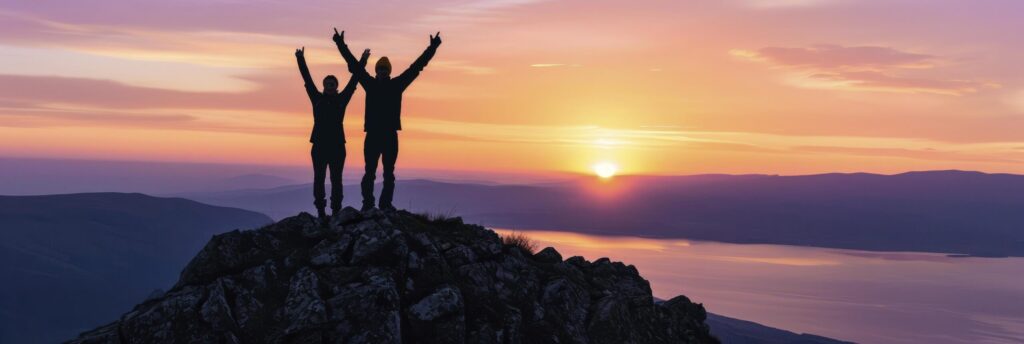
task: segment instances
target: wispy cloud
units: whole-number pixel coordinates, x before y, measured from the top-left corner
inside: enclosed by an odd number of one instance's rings
[[[712,139],[690,137],[683,131],[639,129],[619,129],[594,126],[557,126],[511,125],[420,119],[413,119],[422,130],[441,133],[472,140],[524,143],[568,145],[592,147],[609,145],[637,147],[649,147],[673,145],[679,142],[693,142],[716,141]]]
[[[448,27],[455,25],[465,25],[485,23],[497,20],[501,18],[502,11],[509,8],[519,7],[542,2],[547,0],[473,0],[463,2],[447,4],[439,4],[434,10],[418,19],[416,24],[425,28],[434,28],[439,26]]]
[[[8,22],[4,25],[9,29],[22,34],[0,37],[0,42],[8,45],[64,49],[79,52],[131,60],[186,63],[214,67],[248,68],[279,66],[286,64],[287,60],[280,57],[299,42],[310,41],[308,37],[279,34],[206,30],[173,30],[105,24],[90,24],[74,23],[42,18],[29,14],[0,11],[0,17]]]
[[[21,127],[90,126],[94,125],[132,127],[143,126],[160,127],[170,125],[178,128],[180,124],[195,121],[197,117],[184,114],[159,114],[135,112],[111,112],[103,110],[63,108],[57,104],[47,107],[36,106],[28,107],[14,107],[0,106],[0,116],[3,120],[0,126],[7,127]]]
[[[1024,113],[1024,89],[1012,93],[1006,98],[1006,102],[1010,105],[1012,109],[1016,110],[1017,112]]]
[[[0,55],[2,59],[0,66],[0,74],[7,75],[34,76],[58,76],[72,78],[103,79],[119,82],[127,85],[183,91],[245,91],[255,89],[256,84],[239,76],[249,73],[255,73],[257,69],[231,67],[222,68],[186,63],[157,61],[116,57],[112,55],[100,55],[63,49],[28,47],[17,47],[0,45]]]
[[[819,6],[837,3],[841,2],[841,0],[741,0],[741,3],[751,8],[766,9],[782,8],[803,7]]]
[[[302,104],[301,80],[296,76],[290,80],[266,79],[250,79],[259,86],[247,91],[239,92],[182,91],[151,87],[136,86],[103,79],[49,76],[0,75],[0,100],[17,100],[24,103],[41,104],[73,104],[83,107],[135,110],[140,109],[209,109],[232,110],[289,111],[302,111],[306,109],[296,109],[296,105]],[[286,82],[294,86],[283,92],[279,89],[273,89],[268,86]]]
[[[831,44],[821,44],[808,47],[767,47],[752,51],[739,49],[730,50],[731,55],[745,60],[766,63],[774,67],[792,71],[787,83],[801,87],[864,91],[873,91],[940,94],[945,95],[960,95],[979,92],[984,89],[999,87],[997,83],[977,80],[953,79],[921,74],[938,74],[933,71],[943,63],[943,59],[934,55],[904,51],[889,47],[873,46],[843,46]]]
[[[473,75],[488,75],[496,73],[495,69],[491,67],[475,65],[471,62],[459,60],[444,60],[431,63],[431,69],[435,69],[458,72]]]
[[[898,147],[846,147],[824,146],[802,146],[792,148],[797,151],[863,156],[878,157],[910,158],[921,160],[944,161],[977,162],[1008,163],[1019,163],[1023,161],[1017,159],[1009,158],[1008,156],[999,154],[992,154],[992,152],[967,152],[955,150],[940,150],[927,148],[923,149],[910,149]]]
[[[866,91],[903,92],[912,93],[927,93],[954,96],[978,92],[987,89],[1000,87],[997,83],[974,80],[940,79],[895,76],[881,72],[866,71],[858,72],[821,72],[803,76],[803,80],[794,81],[796,85],[813,87],[820,86],[828,88],[842,88]]]
[[[1003,163],[1019,163],[1023,160],[1009,156],[1022,144],[1017,142],[969,143],[953,143],[914,138],[890,138],[847,136],[812,136],[769,134],[765,133],[638,128],[608,128],[596,126],[555,126],[507,125],[449,121],[429,119],[409,119],[418,130],[441,135],[440,139],[548,145],[559,145],[603,149],[662,149],[784,154],[822,154],[885,158],[898,158],[928,161],[945,161]]]
[[[829,69],[882,70],[893,68],[932,68],[936,63],[938,57],[931,55],[901,51],[890,47],[868,46],[843,46],[831,44],[819,44],[808,47],[765,47],[755,51],[739,50],[732,50],[733,55],[755,60],[768,62],[778,66]]]

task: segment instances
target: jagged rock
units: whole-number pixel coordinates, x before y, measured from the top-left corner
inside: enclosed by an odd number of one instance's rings
[[[323,240],[313,247],[310,253],[310,264],[317,266],[335,266],[344,264],[345,256],[349,251],[352,244],[353,236],[346,233],[340,236],[338,240],[333,241],[329,240]]]
[[[471,248],[464,246],[457,246],[445,252],[444,254],[447,261],[450,266],[456,267],[472,263],[476,261],[476,255]]]
[[[360,235],[356,238],[351,251],[351,263],[354,265],[359,265],[364,263],[376,265],[390,265],[396,260],[406,261],[407,245],[404,239],[399,231],[386,229],[375,228],[362,231]]]
[[[332,216],[331,222],[331,226],[334,227],[344,226],[357,221],[362,218],[362,213],[355,209],[351,207],[346,207],[341,210],[341,212]]]
[[[542,250],[533,256],[539,261],[547,263],[557,263],[562,262],[562,257],[560,253],[552,247],[547,247]]]
[[[429,295],[410,307],[409,312],[413,319],[428,322],[449,314],[460,312],[463,306],[462,302],[462,298],[458,290],[447,286]]]
[[[215,332],[225,333],[230,340],[228,342],[239,342],[233,333],[237,331],[237,321],[235,320],[225,292],[224,283],[221,279],[218,279],[209,290],[206,301],[202,305],[200,313],[203,322],[210,324]]]
[[[401,343],[401,307],[396,285],[390,272],[384,269],[370,269],[363,272],[360,280],[349,284],[345,287],[340,289],[338,294],[328,300],[331,312],[331,320],[337,323],[331,335],[347,343]]]
[[[73,343],[522,343],[716,343],[704,321],[706,314],[703,307],[682,296],[655,304],[649,285],[633,266],[603,258],[590,262],[580,256],[564,260],[554,248],[547,248],[534,255],[503,246],[497,234],[480,226],[463,224],[459,218],[433,220],[406,212],[359,212],[347,207],[324,228],[312,216],[304,213],[257,230],[229,232],[215,236],[184,269],[177,284],[167,292],[154,295],[114,322],[82,334]]]
[[[285,313],[291,325],[285,330],[285,334],[290,334],[298,332],[318,326],[326,321],[326,307],[318,292],[319,286],[319,279],[309,268],[303,268],[295,273],[291,280],[288,294],[285,303]]]
[[[407,311],[412,338],[420,338],[420,342],[445,343],[465,343],[465,317],[463,313],[464,306],[459,289],[448,286],[444,286],[410,306]]]

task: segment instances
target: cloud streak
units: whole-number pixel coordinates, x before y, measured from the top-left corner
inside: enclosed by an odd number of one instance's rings
[[[742,4],[752,8],[759,9],[795,8],[820,6],[833,4],[841,2],[841,0],[741,0]]]
[[[347,30],[354,49],[372,48],[374,58],[387,55],[397,67],[407,66],[427,45],[427,34],[441,30],[446,45],[406,95],[403,116],[410,122],[403,137],[417,141],[403,161],[416,167],[575,170],[589,168],[593,161],[616,160],[625,170],[658,173],[748,172],[801,173],[857,169],[884,171],[930,167],[1021,171],[1019,162],[989,163],[994,159],[1023,159],[1021,145],[1022,79],[1014,59],[1021,51],[1009,33],[1022,27],[1010,2],[915,4],[905,2],[882,11],[875,3],[840,0],[732,0],[717,2],[661,1],[646,3],[526,0],[455,0],[360,3],[318,0],[300,2],[215,0],[161,1],[110,0],[81,2],[15,1],[0,6],[0,137],[0,143],[18,154],[82,154],[86,149],[120,151],[121,147],[155,145],[147,156],[191,157],[180,138],[195,137],[194,147],[232,147],[259,152],[259,161],[305,161],[310,109],[296,71],[292,50],[305,44],[314,80],[333,73],[344,80],[347,70],[330,41],[331,26]],[[359,137],[364,94],[360,89],[347,111],[348,134]],[[225,155],[207,154],[206,158],[234,159],[235,152],[224,149]],[[44,139],[59,131],[69,139],[57,143]],[[806,46],[799,42],[841,42]],[[908,22],[906,15],[928,13]]]
[[[765,47],[753,52],[740,50],[734,51],[735,55],[768,62],[779,66],[825,69],[882,70],[894,68],[932,68],[936,63],[937,57],[932,55],[907,52],[888,47],[868,46],[854,46],[848,47],[831,44],[819,44],[808,47]]]
[[[934,55],[904,51],[889,47],[873,46],[845,46],[830,44],[820,44],[807,47],[766,47],[754,51],[738,49],[729,52],[732,56],[745,60],[765,63],[774,67],[790,71],[789,84],[800,87],[844,90],[912,93],[925,93],[956,96],[979,92],[986,89],[997,88],[1000,84],[979,80],[972,80],[945,78],[930,74],[940,74],[934,70],[943,63],[943,59]]]
[[[631,128],[609,128],[594,126],[555,126],[505,125],[423,119],[410,119],[419,130],[441,135],[437,139],[526,144],[557,145],[594,148],[631,149],[665,149],[678,150],[697,149],[715,151],[748,152],[779,154],[802,153],[824,153],[860,156],[888,157],[940,161],[990,162],[999,163],[1020,163],[1020,159],[1008,158],[1004,154],[1020,149],[1020,142],[1001,142],[981,144],[939,142],[931,140],[911,138],[888,138],[845,136],[803,136],[742,132]]]

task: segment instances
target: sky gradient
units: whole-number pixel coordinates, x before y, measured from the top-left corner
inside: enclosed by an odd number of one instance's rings
[[[294,62],[294,49],[305,46],[314,80],[333,73],[344,82],[349,75],[331,41],[332,26],[344,31],[353,50],[372,49],[371,62],[386,55],[400,71],[428,45],[428,34],[441,31],[444,42],[433,61],[405,95],[399,167],[532,173],[587,172],[597,163],[612,162],[627,174],[898,172],[910,170],[955,169],[1024,173],[1024,38],[1024,2],[1013,0],[960,1],[746,0],[708,1],[587,1],[475,0],[345,2],[341,1],[214,0],[156,1],[12,1],[0,6],[0,156],[307,165],[312,113]],[[363,91],[358,90],[347,112],[348,151],[355,158],[362,148]],[[362,166],[361,159],[348,158],[349,168]]]

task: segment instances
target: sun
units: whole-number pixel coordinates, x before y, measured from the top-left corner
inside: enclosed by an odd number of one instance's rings
[[[613,177],[617,173],[619,168],[616,164],[609,162],[602,162],[594,165],[593,168],[595,174],[601,178],[607,179]]]

